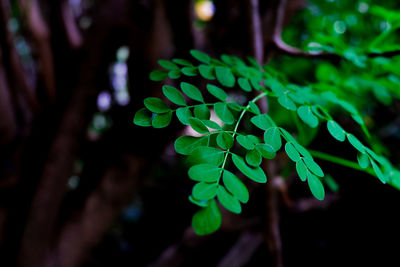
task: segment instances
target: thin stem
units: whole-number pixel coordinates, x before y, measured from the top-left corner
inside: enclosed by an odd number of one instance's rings
[[[327,161],[337,164],[354,169],[356,170],[365,172],[373,176],[376,176],[372,169],[370,168],[363,169],[355,162],[338,157],[318,151],[316,151],[308,149],[311,155],[317,158]]]
[[[244,108],[240,115],[233,131],[232,137],[234,138],[237,133],[237,130],[241,120],[246,112],[250,107],[250,105],[247,105],[245,109]],[[255,103],[257,101],[268,94],[267,92],[263,92],[250,101],[251,102]],[[230,153],[230,149],[228,149],[227,148],[226,153],[221,169],[223,170],[227,161],[228,156]]]

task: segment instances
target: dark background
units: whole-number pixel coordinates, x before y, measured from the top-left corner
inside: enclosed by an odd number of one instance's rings
[[[187,178],[187,166],[173,150],[173,142],[183,131],[175,120],[170,127],[163,129],[141,128],[132,124],[134,112],[141,108],[145,96],[161,96],[161,83],[149,81],[149,73],[156,68],[158,59],[189,58],[189,50],[195,48],[216,56],[225,53],[244,57],[250,55],[262,62],[281,58],[281,53],[290,54],[277,46],[274,36],[295,16],[298,28],[307,27],[301,23],[301,9],[309,4],[299,0],[282,1],[224,0],[215,1],[215,14],[211,21],[203,22],[196,17],[193,0],[106,0],[100,1],[0,0],[0,266],[49,267],[66,266],[280,266],[276,259],[280,253],[284,266],[358,266],[375,264],[379,266],[398,266],[400,218],[397,214],[400,194],[397,190],[366,174],[321,161],[324,171],[335,178],[341,189],[336,193],[328,191],[326,200],[319,202],[312,198],[307,185],[292,176],[287,179],[288,194],[276,196],[282,251],[275,251],[268,235],[267,195],[264,186],[249,184],[251,196],[241,215],[233,215],[223,211],[224,224],[217,233],[204,237],[196,236],[190,226],[192,214],[198,209],[188,201],[193,183]],[[332,141],[325,129],[321,129],[320,135],[309,145],[348,159],[355,159],[354,148]],[[377,105],[370,115],[380,128],[398,121],[399,104],[396,100],[391,107]],[[398,162],[399,139],[390,135],[383,140],[392,153],[392,162]],[[115,85],[115,65],[118,61],[121,88]],[[185,79],[203,88],[205,83],[198,78]],[[102,93],[110,102],[104,106],[98,102]],[[129,51],[129,57],[117,57],[118,51]],[[284,196],[290,197],[294,204],[288,206]]]

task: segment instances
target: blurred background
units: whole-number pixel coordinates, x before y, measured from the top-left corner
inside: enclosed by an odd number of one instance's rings
[[[185,131],[175,122],[166,129],[141,128],[132,123],[134,113],[141,107],[145,96],[161,96],[162,83],[149,80],[150,71],[159,68],[157,60],[176,58],[191,59],[189,49],[198,49],[216,57],[224,53],[240,57],[253,56],[291,82],[301,85],[311,85],[321,91],[332,91],[338,96],[355,103],[372,134],[371,145],[398,166],[400,142],[400,59],[396,56],[399,49],[400,5],[399,1],[287,0],[258,1],[254,0],[59,0],[0,0],[0,266],[46,267],[165,266],[277,266],[276,256],[281,257],[284,266],[358,266],[375,263],[379,266],[398,266],[400,227],[399,207],[400,193],[397,188],[381,184],[378,179],[367,174],[323,161],[318,161],[331,178],[326,200],[319,202],[312,197],[307,187],[289,172],[283,172],[284,182],[275,199],[280,231],[279,249],[268,243],[267,195],[263,187],[249,184],[252,194],[241,215],[225,214],[222,229],[213,235],[201,237],[195,235],[190,225],[192,215],[198,208],[187,200],[194,183],[187,178],[187,166],[173,150],[173,141]],[[319,133],[311,132],[310,147],[354,161],[356,153],[349,146],[335,142],[322,126]],[[316,57],[300,53],[294,47],[307,51],[319,50],[338,54],[343,59]],[[274,116],[280,125],[293,125],[291,115],[284,112],[275,112]],[[360,132],[348,116],[338,112],[337,120],[350,129]],[[204,90],[204,81],[195,77],[184,77]],[[254,31],[255,21],[259,23],[258,33]]]

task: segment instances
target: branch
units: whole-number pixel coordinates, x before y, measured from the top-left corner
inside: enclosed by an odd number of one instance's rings
[[[30,84],[28,80],[22,64],[21,60],[15,47],[13,37],[7,27],[10,16],[11,8],[10,4],[8,0],[0,0],[0,32],[4,33],[3,56],[3,64],[9,67],[8,74],[11,80],[10,82],[15,85],[15,88],[25,97],[26,101],[29,106],[31,110],[36,110],[40,107],[37,99],[35,95],[35,90]]]
[[[67,41],[68,40],[71,47],[76,49],[82,46],[83,42],[83,38],[79,29],[76,23],[74,15],[71,7],[67,0],[62,2],[61,7],[61,13],[64,26],[67,37]]]
[[[42,67],[41,72],[50,102],[55,102],[56,90],[53,57],[50,41],[50,32],[46,24],[46,23],[42,17],[38,1],[36,0],[19,0],[22,8],[22,11],[27,21],[28,29],[37,46],[38,56]]]
[[[251,50],[254,57],[259,63],[263,62],[264,57],[262,32],[261,21],[259,10],[259,4],[258,0],[247,0],[246,2],[247,6],[247,10],[249,19],[249,28],[251,44]]]
[[[57,259],[61,262],[53,263],[52,266],[59,266],[68,267],[81,266],[82,262],[95,246],[100,242],[103,235],[109,228],[123,207],[131,198],[137,186],[142,169],[145,164],[141,159],[130,156],[126,156],[123,160],[123,167],[111,167],[105,173],[99,185],[90,195],[86,200],[84,207],[79,215],[73,217],[64,225],[60,235],[57,251]]]

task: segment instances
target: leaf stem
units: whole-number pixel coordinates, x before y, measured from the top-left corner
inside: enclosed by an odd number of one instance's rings
[[[246,112],[250,107],[249,103],[244,110],[243,108],[243,110],[240,115],[233,131],[232,137],[234,138],[237,133],[237,130],[241,120]],[[255,97],[255,98],[248,102],[252,102],[254,103],[260,99],[268,94],[268,92],[263,92]],[[226,154],[223,162],[222,165],[221,169],[223,170],[227,161],[228,156],[230,153],[230,149],[227,149],[226,152]]]
[[[308,149],[308,150],[312,156],[323,160],[338,164],[347,167],[360,171],[365,172],[371,175],[376,177],[374,171],[370,168],[363,169],[355,162],[338,157],[318,151]]]

